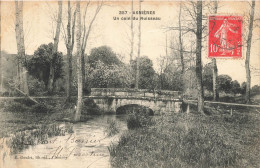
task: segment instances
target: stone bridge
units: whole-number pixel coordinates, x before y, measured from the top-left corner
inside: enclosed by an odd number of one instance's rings
[[[153,111],[154,114],[169,113],[176,113],[181,112],[182,98],[181,92],[177,91],[155,90],[140,89],[120,88],[91,88],[91,95],[88,97],[94,100],[95,104],[105,113],[118,113],[118,108],[131,105],[135,105],[142,106],[148,108]]]

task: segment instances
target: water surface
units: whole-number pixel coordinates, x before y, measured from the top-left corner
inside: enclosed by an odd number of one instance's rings
[[[127,129],[125,119],[126,121],[126,116],[122,115],[118,116],[114,115],[108,115],[106,116],[96,116],[86,122],[82,122],[74,124],[73,127],[74,133],[68,134],[64,136],[58,136],[50,138],[42,144],[34,145],[29,145],[27,149],[25,149],[18,153],[4,158],[3,162],[4,168],[12,168],[10,167],[19,168],[76,168],[105,168],[110,167],[108,146],[112,143],[116,143],[123,131]],[[105,130],[108,125],[108,120],[116,120],[120,132],[112,137],[108,137]]]

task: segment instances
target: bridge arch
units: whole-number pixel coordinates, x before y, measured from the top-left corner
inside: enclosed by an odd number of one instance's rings
[[[128,114],[134,111],[138,113],[139,112],[144,112],[148,114],[149,115],[154,115],[154,111],[150,108],[146,106],[138,104],[125,104],[127,105],[123,105],[116,108],[116,114]]]
[[[181,112],[182,96],[180,92],[176,91],[165,91],[161,90],[159,91],[155,90],[151,91],[146,89],[141,89],[117,88],[91,88],[91,95],[87,97],[93,99],[95,103],[99,108],[99,109],[105,113],[120,113],[119,111],[126,107],[133,105],[141,106],[147,108],[151,110],[156,114],[168,113],[177,112],[175,113]]]

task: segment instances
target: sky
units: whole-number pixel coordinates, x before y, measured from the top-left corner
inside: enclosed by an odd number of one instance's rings
[[[122,17],[130,17],[131,5],[130,1],[114,1],[112,2],[105,2],[93,25],[87,45],[86,54],[90,52],[91,48],[98,47],[104,45],[110,46],[113,50],[122,57],[123,61],[127,63],[129,61],[130,47],[130,20],[122,20]],[[142,5],[142,10],[148,11],[152,11],[152,14],[147,14],[143,17],[157,17],[161,20],[143,20],[141,24],[141,55],[146,55],[153,61],[154,67],[157,71],[159,68],[158,60],[160,56],[166,55],[166,33],[168,45],[170,40],[178,38],[177,33],[173,31],[166,32],[166,27],[178,26],[178,18],[180,2],[172,1],[159,1],[161,2],[143,0]],[[55,1],[24,1],[24,26],[26,54],[32,54],[42,44],[53,42],[53,31],[55,27],[55,23],[53,18],[56,14],[58,9],[58,3]],[[2,23],[1,27],[2,45],[2,50],[12,54],[17,53],[14,24],[15,16],[14,1],[2,2]],[[245,66],[244,68],[246,47],[243,47],[243,58],[239,59],[217,59],[217,63],[219,74],[227,74],[231,76],[233,80],[237,80],[241,83],[246,80]],[[251,57],[252,85],[260,84],[260,32],[259,28],[255,28],[253,32],[253,36],[251,53]],[[226,15],[240,15],[244,16],[248,14],[250,9],[249,3],[245,1],[221,1],[219,5],[218,13]],[[134,21],[134,49],[135,47],[134,58],[137,56],[138,33],[138,21]],[[87,14],[86,25],[88,25],[91,18],[96,7],[96,3],[92,2]],[[207,57],[207,37],[204,44],[202,59],[204,65],[212,60]],[[63,37],[63,28],[62,28],[58,50],[66,54],[66,49]],[[66,29],[66,17],[67,3],[63,2],[63,25]],[[188,46],[192,45],[190,37],[194,39],[194,35],[190,35],[184,37],[184,43]],[[259,10],[260,8],[260,2],[256,2],[256,10],[255,17],[260,18]],[[192,19],[183,10],[183,21]],[[134,1],[134,11],[138,10],[138,3]],[[85,9],[86,1],[81,4],[82,11]],[[248,26],[244,24],[245,33]],[[182,5],[188,5],[183,0]],[[204,15],[209,14],[205,9]],[[115,17],[120,20],[114,20]],[[255,22],[259,24],[259,20]],[[245,40],[242,42],[245,44]]]

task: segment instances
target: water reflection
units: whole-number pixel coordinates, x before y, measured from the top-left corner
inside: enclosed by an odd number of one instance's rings
[[[100,116],[94,117],[87,122],[82,122],[74,124],[73,127],[74,133],[67,134],[64,136],[59,136],[53,137],[48,139],[45,144],[29,145],[27,149],[25,149],[18,153],[9,157],[5,157],[3,161],[4,167],[25,168],[71,168],[69,167],[85,168],[89,167],[102,168],[110,167],[108,147],[111,142],[117,142],[122,132],[127,129],[126,122],[126,116],[120,115],[121,116],[112,115],[107,116]],[[105,131],[108,124],[107,120],[116,120],[119,130],[119,134],[109,137]]]

